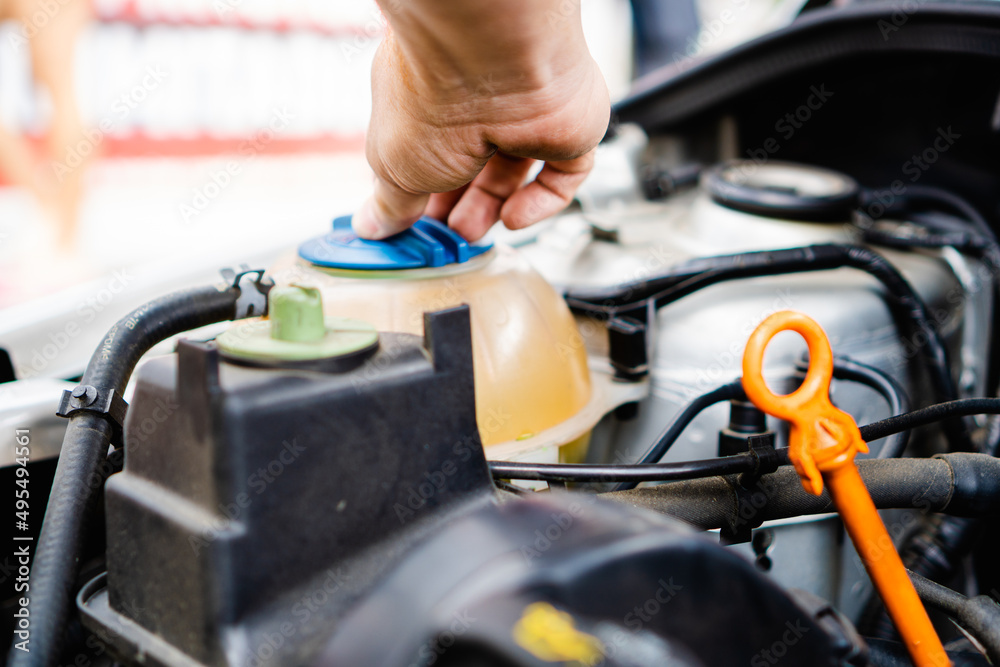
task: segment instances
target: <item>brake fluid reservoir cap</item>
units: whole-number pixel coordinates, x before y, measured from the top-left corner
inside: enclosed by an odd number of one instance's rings
[[[378,347],[378,335],[373,325],[360,320],[324,315],[320,291],[315,288],[293,285],[272,289],[269,298],[269,317],[246,321],[235,325],[218,337],[216,343],[221,353],[231,360],[255,365],[309,368],[319,370],[344,370],[357,365]]]
[[[440,267],[446,265],[463,263],[492,249],[492,244],[470,244],[445,224],[427,217],[420,218],[411,228],[384,240],[372,241],[359,238],[352,230],[350,215],[334,219],[332,232],[305,242],[299,247],[299,255],[304,259],[320,267],[360,270],[395,270]]]

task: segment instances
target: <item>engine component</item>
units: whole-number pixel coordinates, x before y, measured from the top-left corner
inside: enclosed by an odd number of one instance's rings
[[[573,664],[704,666],[771,663],[777,659],[798,665],[862,665],[868,660],[851,627],[826,604],[804,596],[797,600],[782,595],[745,560],[693,534],[679,524],[604,503],[589,496],[553,494],[480,509],[428,540],[347,616],[317,665],[379,665],[390,667],[420,664],[483,666]],[[370,637],[386,634],[389,627],[393,641],[371,642]],[[725,627],[725,641],[720,640],[719,629]]]
[[[370,321],[378,330],[421,334],[423,313],[468,303],[471,311],[476,371],[477,417],[483,442],[494,458],[558,461],[561,446],[572,445],[562,455],[571,458],[585,446],[593,425],[619,405],[643,398],[645,384],[615,382],[613,368],[590,372],[585,346],[563,299],[512,248],[471,245],[441,223],[425,218],[413,229],[384,241],[362,241],[351,232],[349,217],[335,219],[332,232],[301,245],[298,257],[289,257],[272,268],[271,274],[279,284],[303,284],[320,289],[328,314]]]
[[[828,331],[837,354],[876,370],[898,385],[916,406],[984,391],[986,378],[974,360],[985,358],[990,338],[968,337],[962,323],[990,319],[989,303],[979,302],[977,289],[958,279],[962,262],[969,261],[969,271],[982,271],[973,258],[952,264],[945,253],[884,251],[858,246],[859,236],[845,204],[852,196],[851,179],[788,164],[769,170],[752,161],[725,163],[730,180],[745,176],[741,188],[754,190],[754,200],[765,205],[754,213],[724,205],[711,195],[708,175],[701,190],[660,201],[585,212],[576,228],[566,223],[520,249],[552,283],[563,286],[579,318],[591,356],[607,355],[603,332],[593,321],[625,316],[644,322],[648,340],[650,393],[631,420],[606,417],[593,432],[588,460],[594,463],[648,461],[650,443],[660,440],[669,425],[687,421],[686,407],[695,399],[740,377],[741,347],[755,326],[770,313],[790,307],[809,313]],[[770,574],[789,587],[805,588],[836,603],[851,618],[857,618],[865,602],[864,575],[849,544],[842,555],[835,555],[843,530],[837,519],[818,517],[773,525]],[[666,462],[703,460],[716,454],[718,435],[728,424],[728,404],[703,409],[668,447],[658,451]],[[892,416],[886,386],[876,390],[844,382],[833,383],[834,401],[861,424]],[[796,368],[805,349],[799,340],[779,338],[769,350],[765,374],[777,390],[789,391],[801,380]],[[785,203],[773,204],[776,194],[838,199],[839,219],[820,222],[787,219],[795,213]],[[912,432],[910,450],[927,455],[946,448],[936,428]],[[949,426],[950,442],[967,451],[974,449],[960,422]],[[897,454],[906,434],[887,443],[872,442],[872,455]],[[779,447],[787,441],[787,427],[769,419]],[[880,284],[861,271],[862,265],[874,267],[887,282]],[[921,324],[911,328],[907,318],[922,311]],[[914,308],[899,309],[897,297],[905,297]],[[959,388],[952,377],[963,378]],[[613,142],[605,150],[619,150]]]
[[[805,489],[813,495],[820,496],[825,485],[866,568],[917,667],[929,667],[948,663],[944,648],[907,574],[898,553],[891,546],[891,539],[853,460],[858,453],[866,453],[868,449],[853,418],[830,403],[829,391],[833,373],[833,354],[827,336],[814,320],[794,311],[781,311],[765,319],[750,337],[743,360],[743,382],[748,398],[763,411],[790,422],[789,455]],[[803,384],[788,395],[776,396],[767,386],[761,374],[765,349],[774,337],[783,330],[792,330],[803,336],[808,346],[810,361]]]
[[[494,491],[482,458],[476,423],[468,308],[428,314],[425,338],[385,332],[367,362],[350,370],[298,370],[256,360],[249,366],[241,359],[221,355],[214,345],[183,344],[176,356],[151,360],[141,370],[126,430],[126,466],[107,486],[108,559],[107,587],[84,600],[87,616],[97,628],[128,627],[115,645],[131,657],[148,654],[164,664],[176,664],[175,649],[206,665],[243,664],[256,651],[253,619],[271,607],[283,608],[290,590],[305,595],[341,566],[345,568],[342,588],[298,636],[308,643],[410,547],[426,518],[484,502]],[[129,436],[163,404],[176,406],[168,422],[143,439]],[[382,542],[377,555],[365,551]]]
[[[33,634],[37,648],[34,654],[13,650],[11,665],[52,664],[58,656],[63,637],[62,629],[70,613],[75,582],[78,572],[80,550],[104,480],[115,469],[107,464],[107,451],[111,445],[121,447],[121,418],[125,405],[120,397],[136,363],[153,345],[172,335],[211,323],[249,316],[272,285],[261,277],[262,272],[245,271],[237,275],[234,271],[225,285],[191,290],[169,295],[140,308],[116,323],[94,354],[78,387],[64,394],[60,412],[70,418],[55,474],[31,571],[35,584],[26,609],[33,622]],[[247,274],[256,274],[258,278],[248,285],[242,285]]]
[[[794,469],[786,465],[769,474],[762,475],[750,488],[740,491],[731,477],[716,476],[602,494],[603,498],[664,513],[705,529],[728,528],[733,531],[748,525],[755,528],[764,522],[831,512],[831,501],[828,494],[814,496],[805,492]],[[985,516],[1000,513],[1000,460],[985,454],[952,453],[928,459],[860,460],[857,467],[878,509],[909,508],[961,517]]]
[[[771,161],[750,170],[742,160],[719,165],[704,176],[704,184],[713,201],[733,210],[777,218],[802,221],[842,221],[850,218],[858,204],[860,188],[853,179],[833,171],[800,165]]]
[[[264,366],[332,371],[353,369],[362,364],[378,347],[378,334],[371,324],[357,320],[324,316],[321,295],[317,289],[289,286],[273,289],[271,296],[271,307],[268,319],[253,320],[231,328],[216,338],[217,345],[223,355],[237,363]]]
[[[739,357],[753,328],[773,311],[795,307],[822,323],[838,355],[830,399],[858,422],[874,456],[906,458],[857,461],[860,474],[910,569],[919,592],[955,665],[987,664],[977,649],[997,660],[996,606],[982,595],[1000,590],[992,522],[998,509],[998,449],[1000,400],[965,396],[994,396],[1000,376],[995,299],[1000,253],[996,238],[996,80],[1000,10],[984,6],[920,6],[906,12],[875,5],[812,11],[787,29],[671,76],[648,78],[615,115],[644,126],[614,126],[577,208],[528,230],[497,233],[498,246],[467,244],[431,220],[387,242],[372,243],[352,237],[346,218],[272,269],[280,287],[271,318],[238,325],[209,345],[189,343],[141,370],[134,399],[122,390],[136,353],[119,334],[98,355],[122,357],[113,382],[85,382],[64,396],[60,410],[72,420],[32,581],[32,665],[84,664],[79,655],[57,655],[59,638],[97,640],[125,663],[193,667],[355,664],[680,664],[910,664],[904,648],[870,600],[868,581],[828,497],[808,495],[788,459],[788,427],[742,404]],[[94,520],[105,476],[119,469],[123,399],[131,401],[124,432],[126,468],[107,482],[107,572],[81,590],[76,605],[95,638],[65,613],[75,576],[103,566],[78,544],[80,535],[104,539]],[[803,381],[801,341],[787,335],[772,344],[763,373],[774,390],[792,390]],[[177,313],[154,308],[131,322],[159,332]],[[261,289],[239,294],[234,310],[261,314]],[[83,357],[48,367],[54,376],[74,377],[84,365]],[[672,521],[673,516],[702,529],[720,529],[721,546]],[[594,499],[590,484],[644,484]],[[548,492],[531,493],[513,481],[528,478]],[[32,438],[50,423],[32,412]],[[466,303],[472,312],[424,314]]]
[[[1000,662],[1000,605],[987,595],[981,595],[970,599],[958,593],[910,571],[909,575],[922,601],[931,606],[944,612],[971,631],[983,643],[990,661],[994,664]]]
[[[476,426],[469,313],[465,307],[426,315],[426,337],[383,332],[366,362],[353,368],[291,368],[283,358],[221,354],[232,342],[206,345],[182,342],[176,355],[151,360],[142,368],[126,426],[126,466],[107,483],[108,571],[81,591],[78,603],[88,626],[126,659],[166,666],[268,664],[464,664],[474,655],[480,664],[530,664],[558,657],[625,665],[660,657],[691,666],[747,661],[774,644],[803,664],[865,664],[863,643],[833,610],[798,604],[741,559],[667,519],[594,500],[594,496],[516,499],[498,495],[490,480]],[[228,333],[237,341],[257,335],[260,325],[289,336],[287,317],[316,325],[317,293],[293,286],[272,291],[272,319],[235,325]],[[719,607],[712,602],[722,591],[737,592],[759,612],[725,643],[718,642],[707,617],[725,624],[742,615],[739,605]],[[152,434],[138,428],[166,404],[173,411]],[[554,630],[577,639],[573,652],[552,642]],[[371,623],[393,636],[393,642],[371,642]],[[299,349],[301,341],[272,340],[271,344]]]

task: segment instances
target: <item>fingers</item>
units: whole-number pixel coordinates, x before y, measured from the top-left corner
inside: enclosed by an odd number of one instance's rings
[[[468,190],[469,184],[448,192],[431,194],[429,203],[425,212],[427,216],[440,221],[446,221],[451,212],[462,196]]]
[[[410,193],[380,178],[376,178],[374,194],[354,216],[353,227],[358,236],[372,240],[382,239],[405,230],[424,214],[439,220],[447,220],[449,226],[471,242],[480,239],[498,219],[511,229],[521,229],[559,213],[571,203],[577,190],[589,174],[594,164],[594,150],[577,159],[547,162],[534,181],[521,187],[535,160],[497,153],[469,185],[449,192],[430,195]]]
[[[374,240],[384,239],[408,228],[421,217],[428,203],[430,196],[426,194],[411,193],[379,177],[376,177],[374,193],[353,217],[352,226],[355,233],[362,238]]]
[[[505,203],[522,185],[534,161],[530,159],[514,157],[498,152],[489,161],[481,172],[477,175],[448,216],[448,225],[472,242],[481,238],[500,217],[501,210]]]
[[[571,160],[547,162],[535,180],[512,194],[500,210],[500,217],[509,229],[521,229],[558,213],[571,203],[577,190],[593,168],[595,151],[593,150],[582,156]]]

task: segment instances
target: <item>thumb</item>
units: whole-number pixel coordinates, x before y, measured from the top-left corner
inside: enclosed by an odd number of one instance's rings
[[[410,192],[376,175],[373,195],[365,202],[353,218],[352,224],[354,232],[361,238],[373,240],[380,240],[398,233],[408,228],[422,216],[429,200],[429,194],[419,194]]]

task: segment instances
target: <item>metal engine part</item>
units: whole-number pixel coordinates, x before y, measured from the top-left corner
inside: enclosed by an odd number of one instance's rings
[[[618,207],[606,204],[615,197],[606,189],[590,199],[602,201],[604,210],[561,219],[520,248],[547,279],[567,290],[623,285],[650,279],[688,261],[738,253],[833,243],[861,244],[860,233],[851,221],[853,180],[832,171],[774,162],[759,166],[750,161],[728,163],[706,171],[700,187],[662,202],[636,202],[638,184],[618,179]],[[904,387],[915,405],[934,401],[915,342],[907,339],[882,286],[871,276],[849,268],[832,271],[754,278],[710,286],[657,311],[651,327],[649,361],[650,393],[633,418],[621,419],[619,413],[608,415],[593,433],[588,461],[635,461],[691,400],[741,376],[742,352],[749,334],[766,316],[783,309],[802,310],[820,322],[829,335],[836,353],[881,369]],[[964,396],[983,393],[985,372],[977,360],[986,358],[990,334],[980,325],[990,319],[993,291],[985,282],[966,279],[969,274],[982,276],[980,262],[945,251],[911,253],[879,249],[923,298],[952,357]],[[791,519],[764,526],[769,536],[766,550],[747,544],[734,546],[748,557],[769,563],[768,574],[787,587],[803,589],[832,601],[849,617],[855,620],[872,589],[837,516]],[[730,404],[724,402],[702,411],[670,449],[662,461],[700,460],[719,455],[719,433],[729,424]],[[800,338],[790,335],[777,337],[767,357],[765,373],[778,391],[792,391],[800,377],[796,368],[806,349]],[[862,425],[890,416],[889,405],[869,387],[849,382],[834,382],[832,399]],[[636,144],[644,139],[634,128],[604,147],[603,162],[628,166],[638,175]],[[591,356],[608,358],[607,336],[601,323],[579,319]],[[910,445],[921,452],[943,451],[936,430],[928,429]],[[767,422],[784,443],[786,426],[770,417]],[[882,443],[876,441],[869,456],[877,456]]]
[[[380,349],[353,370],[316,371],[242,364],[221,357],[212,345],[182,343],[177,354],[151,361],[142,369],[126,428],[126,466],[107,484],[108,570],[82,590],[77,600],[86,624],[124,660],[168,667],[300,664],[431,664],[454,644],[440,664],[465,664],[463,656],[476,655],[477,664],[541,664],[550,660],[552,624],[576,638],[576,648],[562,657],[584,661],[604,655],[609,665],[631,665],[654,658],[693,666],[747,661],[791,627],[796,639],[786,648],[801,664],[864,664],[864,644],[830,607],[792,598],[762,577],[746,562],[673,520],[595,500],[593,496],[520,499],[498,493],[491,482],[476,427],[468,308],[427,314],[425,340],[407,334],[381,334]],[[721,644],[704,621],[708,617],[743,628]],[[140,439],[136,427],[169,407],[161,428]],[[724,595],[756,605],[754,619],[743,618],[743,603],[721,608],[714,602]],[[370,642],[372,631],[394,637],[392,642]]]

